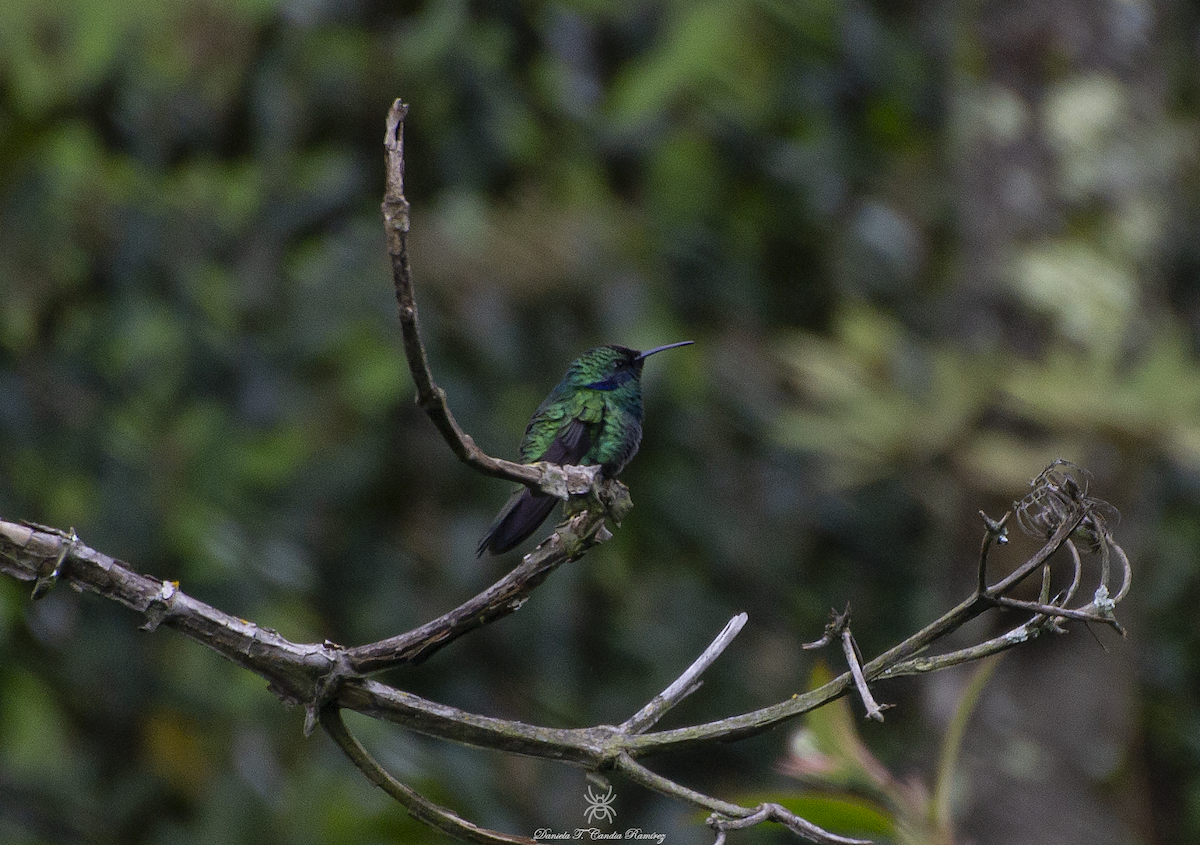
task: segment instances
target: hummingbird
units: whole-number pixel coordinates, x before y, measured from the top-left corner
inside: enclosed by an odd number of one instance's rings
[[[683,341],[640,351],[617,345],[593,347],[570,364],[562,380],[539,405],[528,424],[520,447],[521,463],[546,462],[561,465],[600,465],[603,476],[614,479],[636,454],[642,437],[643,405],[640,380],[645,358],[668,349],[689,345],[694,341]],[[558,501],[556,497],[523,487],[511,496],[478,545],[476,556],[505,553],[525,540],[543,523]]]

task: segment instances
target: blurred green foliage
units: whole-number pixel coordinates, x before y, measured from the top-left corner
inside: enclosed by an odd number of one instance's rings
[[[861,738],[849,697],[838,699],[804,717],[802,727],[794,734],[780,768],[783,773],[800,781],[806,790],[797,794],[751,796],[739,802],[750,807],[765,801],[775,801],[825,829],[852,832],[856,837],[894,841],[901,845],[947,845],[955,841],[942,801],[941,790],[953,782],[963,727],[969,722],[979,692],[985,685],[996,662],[995,658],[977,666],[962,698],[956,705],[951,729],[942,740],[936,789],[931,789],[926,778],[911,775],[901,780],[873,755]],[[834,675],[824,663],[815,664],[811,680],[814,687],[833,679]],[[769,837],[762,829],[757,834],[765,841]]]
[[[1138,563],[1126,661],[1139,693],[1118,775],[1143,842],[1200,839],[1200,534],[1200,252],[1197,248],[1195,9],[1168,1],[1156,27],[1131,4],[1110,4],[1133,60],[1103,62],[1061,33],[1074,5],[1045,11],[1045,62],[1016,62],[996,45],[1019,28],[989,4],[775,2],[510,2],[334,0],[205,0],[195,3],[8,0],[0,13],[0,513],[76,529],[89,544],[292,639],[366,643],[426,621],[484,587],[505,565],[471,553],[508,489],[460,467],[410,400],[380,223],[383,117],[394,96],[411,104],[407,149],[417,293],[434,370],[462,424],[487,451],[512,458],[528,415],[580,350],[605,341],[641,347],[690,337],[698,345],[648,370],[644,450],[624,474],[637,507],[612,542],[547,582],[521,612],[390,680],[421,695],[489,714],[563,726],[621,721],[678,674],[730,616],[746,609],[752,624],[673,719],[715,718],[789,696],[808,674],[797,645],[821,629],[828,607],[854,602],[856,633],[867,651],[887,646],[967,591],[981,508],[998,515],[1051,458],[1068,457],[1094,470],[1096,491],[1125,512],[1119,533]],[[426,842],[432,835],[403,816],[253,678],[167,631],[143,635],[125,610],[62,590],[32,605],[24,585],[0,582],[0,842],[27,843]],[[480,823],[516,832],[577,827],[585,809],[582,773],[434,743],[356,718],[369,747],[401,778]],[[698,758],[652,762],[722,794],[794,790],[774,769],[789,739],[781,732]],[[889,766],[930,762],[944,725],[917,687],[892,684],[887,725],[863,733]],[[617,782],[617,820],[684,841],[709,841],[689,811]]]

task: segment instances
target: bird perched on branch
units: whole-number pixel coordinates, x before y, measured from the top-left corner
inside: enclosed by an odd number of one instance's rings
[[[563,379],[540,404],[528,424],[520,449],[522,463],[546,462],[561,465],[601,465],[603,476],[614,479],[637,452],[642,436],[643,408],[640,379],[645,359],[659,352],[694,343],[686,340],[639,352],[616,344],[590,349],[571,363]],[[477,548],[477,555],[505,553],[525,540],[543,523],[559,499],[525,487],[515,492],[493,522]]]

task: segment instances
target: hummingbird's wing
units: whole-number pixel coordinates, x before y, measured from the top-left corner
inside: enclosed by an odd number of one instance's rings
[[[559,501],[556,497],[522,488],[513,494],[498,515],[477,547],[476,557],[482,556],[486,550],[494,554],[500,554],[509,550],[531,536],[550,514]],[[561,465],[576,465],[587,453],[591,444],[591,436],[586,423],[578,417],[563,426],[540,460]]]
[[[591,437],[586,423],[577,416],[569,423],[563,426],[540,460],[560,465],[577,465],[587,453],[591,446]]]

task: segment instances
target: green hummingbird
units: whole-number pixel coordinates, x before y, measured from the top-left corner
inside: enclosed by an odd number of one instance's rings
[[[528,424],[520,449],[522,463],[543,461],[560,465],[601,465],[604,477],[615,478],[638,451],[642,435],[643,407],[640,379],[645,358],[667,349],[689,345],[694,341],[683,341],[640,351],[613,344],[592,348],[571,363],[563,379],[539,405]],[[523,487],[513,494],[479,543],[476,555],[504,553],[524,541],[542,524],[559,500],[555,497]]]

